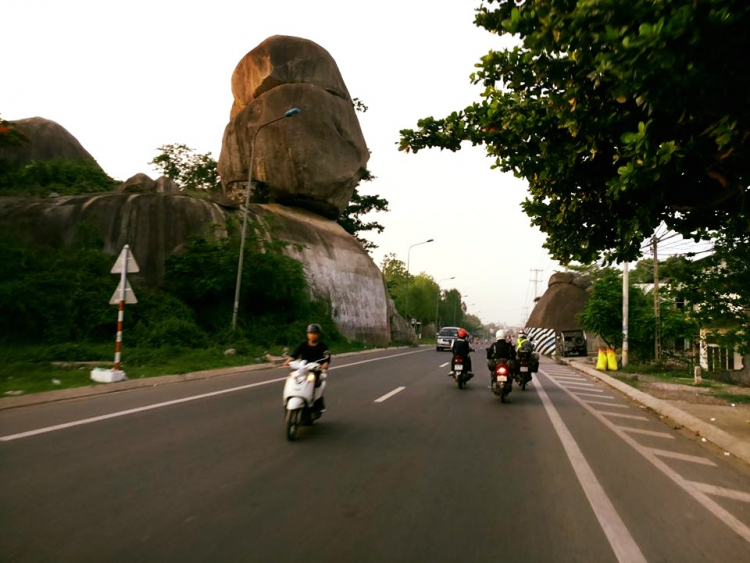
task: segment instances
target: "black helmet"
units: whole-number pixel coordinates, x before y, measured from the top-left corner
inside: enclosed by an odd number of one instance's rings
[[[322,331],[321,326],[318,324],[313,323],[313,324],[308,325],[307,328],[306,332],[309,333],[315,333],[320,334]]]

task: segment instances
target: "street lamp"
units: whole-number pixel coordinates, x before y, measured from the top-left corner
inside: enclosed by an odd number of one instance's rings
[[[407,255],[407,282],[410,271],[410,255],[411,249],[415,246],[417,246],[433,242],[435,239],[429,239],[429,240],[414,244],[409,247]],[[406,310],[405,312],[408,318],[409,325],[411,323],[411,317],[409,311],[409,292],[407,289],[406,304]]]
[[[437,282],[438,286],[438,290],[436,300],[436,331],[439,330],[438,323],[439,302],[440,292],[440,284],[442,281],[453,280],[455,279],[455,276],[451,277],[442,279]]]
[[[232,322],[232,331],[236,330],[239,305],[240,290],[243,267],[245,242],[248,218],[248,211],[250,198],[253,182],[252,173],[253,175],[254,151],[255,143],[259,133],[263,128],[286,118],[290,118],[302,112],[300,109],[295,107],[286,111],[283,116],[276,118],[261,125],[256,129],[251,142],[251,155],[248,170],[248,181],[246,193],[243,223],[241,238],[241,243],[239,256],[237,276]]]

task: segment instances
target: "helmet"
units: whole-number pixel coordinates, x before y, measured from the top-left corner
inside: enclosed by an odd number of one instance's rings
[[[459,338],[465,338],[468,336],[468,332],[465,329],[461,328],[460,330],[459,328],[458,334],[457,334]]]
[[[315,333],[319,334],[322,332],[321,328],[322,327],[318,324],[313,323],[313,324],[308,325],[306,331],[308,333]]]
[[[501,340],[505,338],[506,336],[506,331],[503,329],[499,329],[498,331],[497,329],[495,336],[497,340]]]

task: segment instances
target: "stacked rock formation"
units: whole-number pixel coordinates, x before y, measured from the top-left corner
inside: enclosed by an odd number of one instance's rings
[[[0,147],[0,161],[16,165],[22,165],[32,161],[47,161],[56,159],[73,160],[82,160],[97,164],[92,156],[69,131],[54,121],[38,117],[32,117],[11,122],[19,133],[23,135],[26,141],[17,146],[11,147]]]
[[[252,175],[256,186],[251,200],[256,203],[276,203],[308,209],[328,218],[335,219],[346,207],[356,186],[364,174],[369,155],[350,96],[335,62],[326,50],[309,40],[284,36],[274,36],[265,40],[240,61],[232,76],[233,105],[230,113],[231,119],[225,130],[219,164],[219,170],[226,195],[239,199],[247,184],[253,139],[260,126],[282,116],[290,108],[299,108],[302,113],[289,120],[284,119],[263,129],[255,140]]]
[[[550,277],[547,290],[537,303],[527,323],[527,327],[552,329],[556,331],[580,329],[576,317],[584,308],[589,296],[586,290],[590,285],[590,280],[565,272],[557,272]]]

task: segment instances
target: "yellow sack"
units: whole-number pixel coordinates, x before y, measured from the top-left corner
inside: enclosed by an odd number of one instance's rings
[[[606,370],[607,368],[607,356],[605,351],[603,350],[599,350],[598,354],[598,358],[596,366],[597,371],[598,370]]]
[[[607,359],[608,369],[612,371],[618,371],[618,362],[615,350],[611,349],[607,349]]]

